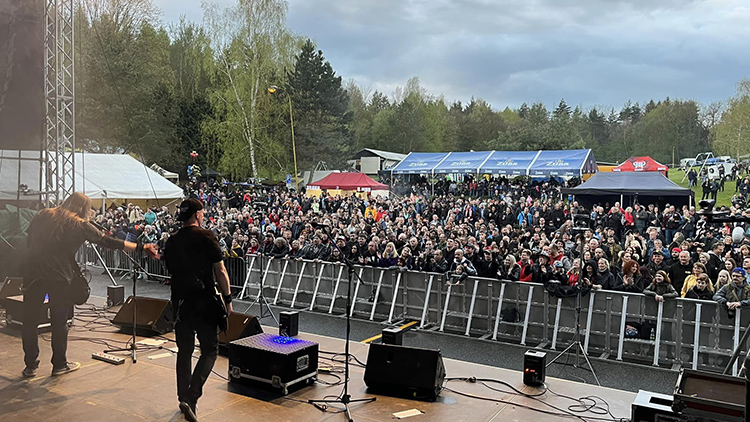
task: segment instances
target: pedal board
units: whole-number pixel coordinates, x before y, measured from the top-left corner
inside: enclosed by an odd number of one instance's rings
[[[94,359],[103,361],[111,364],[116,365],[124,364],[125,358],[108,354],[101,352],[92,353],[92,358]]]

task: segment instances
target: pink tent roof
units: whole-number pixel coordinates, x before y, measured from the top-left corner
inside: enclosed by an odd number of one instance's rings
[[[353,173],[333,173],[317,181],[313,182],[308,185],[308,188],[318,188],[322,190],[356,190],[362,188],[366,188],[370,190],[387,190],[389,189],[388,185],[382,184],[377,182],[363,173]]]

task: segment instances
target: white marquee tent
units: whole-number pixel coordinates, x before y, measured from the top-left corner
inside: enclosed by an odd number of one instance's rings
[[[122,154],[105,154],[75,153],[76,173],[74,190],[84,193],[93,200],[121,201],[145,201],[151,203],[158,201],[162,206],[183,197],[183,190],[131,156]],[[36,191],[39,187],[40,174],[38,157],[40,153],[27,151],[20,154],[24,158],[19,160],[19,151],[0,150],[0,200],[16,200],[19,184],[26,184],[31,191]]]

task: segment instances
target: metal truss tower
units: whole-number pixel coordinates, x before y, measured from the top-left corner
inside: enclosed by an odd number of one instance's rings
[[[45,65],[44,76],[46,116],[44,138],[41,151],[44,203],[48,206],[57,206],[75,191],[75,76],[74,53],[74,0],[45,0],[45,32],[44,37]]]

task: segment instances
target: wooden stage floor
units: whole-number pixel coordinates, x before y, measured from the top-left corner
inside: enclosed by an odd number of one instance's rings
[[[91,359],[91,354],[105,349],[104,341],[121,346],[129,337],[108,324],[104,317],[95,318],[93,311],[80,311],[70,334],[68,360],[82,362],[81,370],[58,377],[51,377],[50,342],[40,338],[41,366],[37,377],[29,380],[22,379],[23,360],[20,332],[12,327],[0,328],[0,418],[3,422],[16,421],[184,421],[177,405],[174,354],[164,350],[141,352],[135,365],[128,358],[125,364],[116,366]],[[572,418],[540,413],[521,406],[528,406],[550,412],[559,412],[543,403],[566,409],[576,402],[548,393],[541,397],[541,401],[509,393],[510,389],[498,384],[491,385],[506,393],[494,391],[477,383],[450,381],[446,386],[460,392],[507,401],[503,403],[466,397],[445,389],[436,402],[430,403],[378,396],[375,403],[353,405],[352,410],[355,421],[381,421],[394,420],[393,413],[417,408],[425,414],[406,419],[410,421],[542,421],[567,420]],[[254,390],[238,393],[216,374],[212,375],[197,406],[200,421],[344,421],[343,414],[324,413],[309,404],[288,399],[302,400],[339,395],[343,386],[328,386],[317,383],[293,393],[285,398]],[[552,391],[574,397],[596,395],[608,401],[612,415],[618,418],[630,417],[630,406],[636,395],[632,393],[557,379],[547,379]],[[523,385],[521,372],[445,359],[448,377],[471,377],[500,379],[531,395],[539,391]],[[300,333],[300,338],[318,342],[322,351],[344,352],[344,340]],[[364,368],[352,364],[350,393],[354,398],[368,396],[363,380]],[[362,361],[366,363],[368,345],[352,342],[350,351]],[[220,356],[214,368],[217,373],[226,376],[228,359]],[[604,418],[609,417],[586,412],[583,417]],[[321,380],[336,381],[330,376],[321,375]],[[176,347],[170,341],[163,347]],[[264,326],[268,333],[275,331]],[[331,364],[322,359],[320,364]]]

